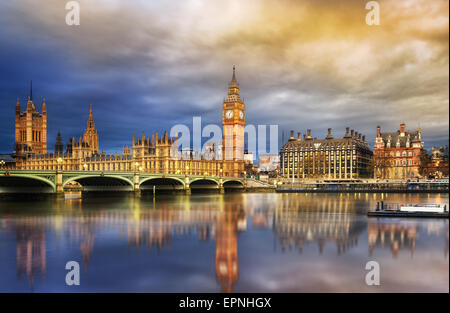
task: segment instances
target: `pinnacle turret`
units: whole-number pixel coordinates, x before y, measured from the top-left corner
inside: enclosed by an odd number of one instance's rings
[[[239,85],[236,78],[236,70],[234,65],[233,67],[233,72],[232,79],[229,85],[229,94],[239,94]]]

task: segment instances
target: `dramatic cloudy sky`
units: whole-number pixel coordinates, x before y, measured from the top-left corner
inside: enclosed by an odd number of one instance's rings
[[[396,131],[400,122],[406,122],[408,128],[422,127],[426,147],[448,143],[449,117],[449,4],[447,0],[381,0],[381,26],[368,26],[365,22],[365,0],[228,0],[220,1],[182,0],[178,1],[146,0],[81,0],[81,26],[65,25],[65,0],[17,0],[0,2],[0,152],[12,152],[14,137],[14,107],[18,96],[24,108],[29,88],[29,80],[33,80],[33,96],[40,108],[42,96],[47,99],[49,151],[53,149],[56,133],[60,130],[65,142],[72,136],[80,136],[85,127],[90,104],[93,105],[96,124],[99,131],[101,148],[111,152],[120,151],[123,144],[129,143],[133,132],[139,134],[170,129],[176,123],[192,124],[192,115],[201,116],[204,123],[220,123],[222,103],[234,63],[247,111],[247,124],[279,124],[286,133],[291,129],[304,132],[310,127],[315,137],[325,137],[328,126],[332,128],[335,136],[342,136],[346,125],[364,133],[372,144],[378,123],[385,130]]]

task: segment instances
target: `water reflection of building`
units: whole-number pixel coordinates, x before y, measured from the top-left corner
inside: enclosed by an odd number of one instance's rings
[[[369,255],[371,256],[376,248],[389,248],[392,252],[392,257],[397,258],[400,250],[409,250],[412,256],[414,255],[416,247],[416,242],[421,228],[417,223],[409,221],[401,220],[396,222],[392,222],[373,220],[369,220],[368,227],[368,233]],[[426,236],[430,237],[434,236],[438,237],[442,237],[442,232],[444,232],[445,241],[444,246],[444,256],[448,257],[449,241],[449,228],[448,223],[440,223],[443,221],[427,221],[425,228],[426,228]],[[424,226],[425,222],[421,222],[421,225]]]
[[[236,281],[237,281],[239,273],[238,262],[238,249],[237,245],[238,235],[238,225],[240,220],[245,219],[245,217],[240,204],[227,204],[223,213],[219,215],[217,219],[216,232],[216,275],[222,289],[222,292],[231,292]]]
[[[80,201],[70,201],[65,203],[65,208],[56,207],[57,214],[53,216],[38,215],[14,219],[8,226],[16,228],[17,238],[17,265],[19,278],[21,273],[26,272],[28,279],[32,283],[36,274],[39,270],[45,276],[46,259],[45,254],[45,231],[53,231],[58,235],[67,236],[68,242],[72,245],[79,246],[85,272],[87,272],[94,248],[95,238],[103,232],[117,230],[119,236],[123,238],[125,243],[136,248],[158,249],[160,252],[165,246],[170,249],[173,238],[197,235],[199,240],[215,240],[216,244],[215,264],[217,280],[223,292],[231,292],[239,273],[237,248],[238,232],[245,229],[246,219],[241,203],[223,203],[213,207],[209,204],[197,204],[195,210],[185,210],[186,203],[170,203],[170,209],[164,201],[158,209],[141,209],[139,204],[131,203],[133,210],[104,210],[101,206],[96,210],[82,210]]]
[[[359,236],[365,228],[365,223],[354,215],[354,207],[349,207],[349,201],[341,201],[341,199],[324,196],[309,202],[304,201],[300,202],[299,198],[294,198],[290,197],[288,201],[283,201],[282,204],[275,212],[273,224],[274,233],[279,239],[283,251],[287,248],[291,249],[295,246],[301,253],[305,244],[312,242],[316,242],[320,253],[322,253],[327,242],[335,242],[338,254],[344,253],[349,249],[357,245]]]
[[[407,249],[411,251],[411,255],[414,255],[417,235],[419,231],[419,227],[414,223],[412,224],[402,223],[370,221],[369,220],[368,227],[369,256],[372,256],[374,248],[379,247],[381,248],[390,247],[393,257],[397,258],[400,249]]]
[[[17,276],[19,280],[24,272],[31,286],[34,282],[35,276],[40,272],[43,279],[45,279],[46,271],[46,244],[44,228],[28,223],[16,226],[17,254]]]
[[[88,269],[91,254],[93,250],[94,246],[94,237],[95,233],[93,229],[92,229],[88,226],[83,229],[80,240],[80,249],[82,256],[84,267],[87,273]]]
[[[436,223],[430,222],[427,227],[427,236],[441,236],[441,233],[444,232],[445,243],[444,244],[444,256],[446,257],[448,256],[449,248],[449,228],[448,221],[444,222],[446,223]]]
[[[448,255],[449,249],[449,227],[447,224],[445,238],[446,238],[444,253],[445,257],[449,256]]]

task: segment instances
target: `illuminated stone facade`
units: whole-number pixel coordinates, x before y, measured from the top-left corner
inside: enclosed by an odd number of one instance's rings
[[[23,148],[22,152],[16,159],[16,167],[20,169],[55,170],[117,171],[139,171],[155,173],[239,177],[244,175],[244,162],[243,158],[244,144],[245,109],[244,104],[239,95],[239,86],[236,79],[235,69],[233,67],[233,76],[228,88],[228,95],[223,104],[223,126],[224,130],[223,141],[217,149],[213,146],[209,150],[218,150],[203,153],[190,151],[177,151],[178,143],[177,138],[169,137],[167,131],[160,137],[158,132],[147,138],[143,132],[139,139],[133,133],[132,146],[124,146],[122,153],[108,154],[99,152],[99,142],[91,105],[86,131],[77,141],[73,136],[66,147],[66,151],[62,150],[60,133],[57,138],[54,153],[46,153],[46,109],[44,101],[42,116],[36,112],[33,103],[29,100],[26,114],[20,114],[20,106],[16,107],[16,146]],[[17,124],[17,119],[23,117],[26,122],[31,118],[41,119],[35,124],[45,130],[45,134],[40,137],[39,132],[36,138],[45,139],[45,145],[33,141],[35,128],[26,129],[26,136],[20,137],[22,130],[27,124],[21,120]],[[225,161],[219,156],[226,156]]]
[[[238,177],[244,170],[244,138],[245,116],[245,106],[243,101],[240,96],[240,92],[239,85],[236,78],[235,68],[233,66],[233,76],[228,88],[228,95],[223,104],[223,152],[222,154],[225,161],[223,170],[226,176],[231,176]]]
[[[38,112],[33,101],[32,94],[32,89],[30,89],[30,95],[28,99],[25,112],[21,112],[21,106],[18,98],[17,101],[15,111],[15,152],[17,156],[23,156],[27,154],[45,154],[47,151],[47,113],[45,99],[43,100],[41,113]]]
[[[86,144],[90,147],[93,154],[97,154],[99,153],[98,134],[95,128],[95,123],[93,118],[92,107],[93,106],[91,106],[88,120],[86,129],[83,136],[83,142],[88,143]]]

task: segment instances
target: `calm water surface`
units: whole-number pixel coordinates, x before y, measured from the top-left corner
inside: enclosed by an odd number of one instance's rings
[[[366,218],[367,209],[375,207],[376,201],[419,203],[448,203],[448,194],[250,194],[166,195],[136,198],[128,195],[102,195],[88,196],[81,199],[5,200],[0,200],[0,292],[23,292],[209,292],[445,292],[449,292],[449,219],[386,219]],[[81,286],[65,286],[65,264],[69,261],[78,261],[81,267]],[[369,286],[365,285],[366,263],[372,260],[379,262],[381,269],[381,286]]]

